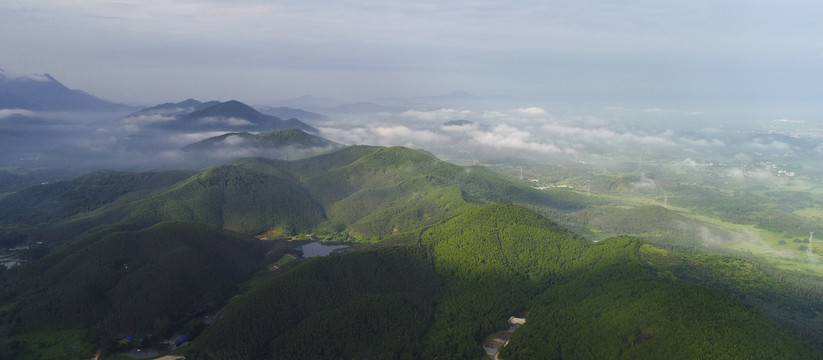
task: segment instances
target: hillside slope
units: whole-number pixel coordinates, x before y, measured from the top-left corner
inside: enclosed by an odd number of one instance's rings
[[[240,236],[200,224],[185,222],[169,222],[138,231],[116,226],[107,226],[87,233],[46,257],[28,264],[0,273],[1,294],[0,329],[6,340],[0,342],[0,354],[4,358],[32,358],[14,349],[3,346],[26,341],[37,332],[84,329],[88,332],[87,341],[103,341],[102,345],[114,346],[104,339],[117,339],[128,335],[152,333],[162,336],[185,325],[186,321],[218,306],[236,291],[238,284],[248,278],[257,268],[263,247]]]
[[[823,352],[789,332],[764,315],[718,291],[660,275],[668,268],[656,263],[665,252],[630,238],[615,238],[594,245],[521,206],[491,205],[472,205],[461,214],[421,233],[416,244],[378,246],[377,250],[357,252],[305,262],[292,271],[259,285],[230,304],[223,316],[185,352],[188,359],[243,358],[432,358],[475,359],[484,355],[480,345],[485,337],[507,328],[508,316],[526,314],[527,322],[517,330],[501,354],[503,358],[572,358],[591,359],[614,358],[650,359],[669,358],[818,358]]]
[[[572,201],[510,182],[482,168],[464,168],[441,161],[428,152],[397,147],[392,148],[352,146],[314,157],[293,161],[256,158],[243,158],[228,165],[212,168],[175,184],[156,184],[151,193],[138,197],[110,197],[119,201],[97,201],[92,204],[69,202],[70,207],[84,211],[58,212],[45,207],[29,207],[30,218],[46,217],[57,224],[28,234],[29,241],[62,242],[98,225],[121,222],[143,227],[169,220],[197,221],[217,227],[248,234],[255,234],[274,229],[287,234],[314,230],[322,234],[341,234],[354,240],[377,240],[399,232],[413,232],[459,213],[466,204],[502,202],[522,203],[537,207],[564,209],[581,205]],[[26,192],[0,200],[0,208],[13,209],[13,205],[62,191],[57,185],[38,188],[43,196]],[[10,215],[8,228],[27,223]]]
[[[445,163],[426,151],[395,147],[351,146],[310,158],[292,161],[248,157],[195,174],[91,174],[88,178],[9,195],[15,204],[31,204],[26,218],[41,219],[28,225],[57,222],[29,236],[51,241],[52,251],[48,256],[0,273],[0,357],[33,358],[70,345],[40,337],[46,334],[110,352],[119,347],[114,341],[135,332],[147,339],[182,331],[200,332],[198,317],[235,295],[242,285],[248,291],[229,302],[220,318],[205,329],[185,351],[187,358],[441,358],[474,359],[483,356],[482,340],[506,328],[508,316],[525,315],[528,320],[501,351],[504,358],[774,358],[822,358],[821,349],[789,332],[756,308],[743,304],[778,303],[783,307],[768,315],[801,323],[817,324],[819,306],[743,260],[713,256],[676,254],[625,236],[592,243],[539,214],[555,212],[600,215],[587,198],[534,190],[477,167],[466,168]],[[263,243],[245,239],[273,229],[279,235],[345,240],[358,245],[341,255],[297,261],[273,272],[267,266],[297,245],[287,238]],[[632,214],[615,212],[610,218],[632,220]],[[27,224],[9,215],[8,226]],[[676,222],[681,219],[671,215],[662,220]],[[639,214],[660,212],[650,207]]]

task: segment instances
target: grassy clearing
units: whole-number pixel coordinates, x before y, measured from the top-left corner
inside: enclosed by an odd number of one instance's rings
[[[808,245],[804,242],[799,243],[781,234],[759,228],[753,224],[740,224],[729,222],[707,214],[698,213],[691,209],[666,204],[665,208],[678,214],[738,235],[733,241],[720,242],[712,245],[722,250],[753,256],[764,262],[781,269],[819,276],[823,276],[823,258],[816,252],[817,262],[809,259],[804,251],[798,247]],[[617,208],[629,208],[652,205],[664,206],[659,196],[647,197],[635,195],[597,194],[595,196],[606,199],[615,204]],[[808,218],[823,219],[823,208],[807,208],[794,213]],[[628,234],[608,234],[597,228],[591,228],[592,232],[597,235],[597,239],[601,240],[611,236]],[[806,189],[806,185],[797,184],[798,188]]]
[[[819,220],[823,220],[823,208],[819,208],[815,207],[816,208],[808,208],[797,210],[793,212],[795,215],[802,216],[808,219]]]
[[[275,267],[276,265],[278,269],[284,266],[297,260],[297,258],[291,255],[284,255],[280,260],[275,263]]]
[[[40,359],[44,360],[51,359],[87,359],[91,358],[96,350],[88,344],[85,330],[62,330],[60,331],[46,331],[30,333],[9,338],[10,339],[0,340],[0,358]]]

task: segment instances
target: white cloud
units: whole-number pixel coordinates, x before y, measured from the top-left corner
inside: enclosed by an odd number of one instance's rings
[[[207,132],[191,133],[175,135],[168,138],[170,142],[179,146],[183,146],[210,138],[222,135],[226,133],[225,131],[209,131]]]
[[[245,119],[232,117],[230,118],[225,119],[225,121],[228,125],[235,126],[248,126],[253,125],[251,122]]]
[[[198,122],[200,124],[219,124],[217,123],[225,124],[231,126],[248,126],[253,124],[246,119],[230,117],[231,118],[212,116],[209,117],[204,117],[199,119]]]
[[[605,108],[606,111],[624,113],[640,113],[660,115],[702,115],[705,113],[701,111],[694,111],[682,110],[675,108],[663,108],[659,107],[643,108],[630,108],[622,106],[610,106]]]
[[[22,109],[0,109],[0,119],[2,119],[16,115],[31,117],[35,116],[35,113],[31,111]]]
[[[466,110],[459,110],[447,108],[441,108],[441,109],[430,111],[423,111],[411,109],[403,112],[399,116],[406,118],[412,118],[431,122],[436,121],[444,121],[465,119],[473,116],[472,111]]]
[[[545,109],[538,107],[529,107],[527,108],[520,108],[515,111],[518,113],[524,115],[534,116],[541,115],[548,115],[548,113]]]
[[[112,146],[117,145],[117,138],[113,136],[107,137],[100,137],[92,139],[76,139],[75,142],[76,145],[84,149],[97,153],[107,152],[111,151]]]
[[[236,135],[231,135],[226,137],[223,141],[224,144],[228,146],[237,146],[245,142],[245,140],[243,137]]]
[[[466,123],[458,125],[441,125],[439,130],[449,133],[465,133],[471,131],[476,131],[478,128],[478,123]]]
[[[152,114],[148,115],[139,115],[126,117],[121,120],[124,124],[124,130],[131,132],[136,132],[141,130],[145,126],[155,123],[172,121],[176,119],[174,116],[170,116],[162,114]]]
[[[682,138],[678,140],[685,144],[695,147],[721,147],[726,146],[724,142],[718,139],[696,139]]]
[[[21,74],[14,72],[15,69],[11,69],[12,71],[7,71],[3,69],[0,69],[0,76],[9,79],[14,80],[19,79],[23,79],[42,82],[47,82],[51,80],[44,74]]]
[[[748,147],[755,151],[766,152],[792,152],[792,147],[788,144],[783,142],[777,141],[767,141],[762,142],[757,140],[748,144]]]
[[[507,125],[499,125],[490,131],[486,132],[476,132],[471,140],[480,145],[501,149],[527,150],[550,154],[559,154],[564,152],[553,144],[539,142],[530,140],[532,134]]]
[[[52,81],[44,74],[31,74],[24,77],[30,80],[42,82],[47,82]]]
[[[779,118],[772,121],[776,123],[781,123],[793,125],[801,125],[805,123],[805,121],[803,120],[798,120],[783,118]]]
[[[499,111],[485,111],[482,115],[482,117],[489,119],[502,119],[510,117],[511,116],[507,114]]]
[[[386,146],[404,146],[416,148],[435,146],[440,142],[445,142],[449,140],[448,137],[429,130],[415,130],[405,126],[378,126],[374,127],[369,127],[349,129],[327,128],[320,128],[321,133],[330,140],[346,144],[362,144]]]
[[[130,116],[123,119],[123,121],[129,124],[149,124],[157,122],[163,122],[175,120],[175,116],[169,116],[161,114],[153,114],[151,115],[142,115]]]
[[[566,126],[558,124],[549,124],[542,127],[550,136],[567,139],[573,139],[585,143],[616,146],[621,145],[633,144],[638,145],[673,145],[676,143],[669,137],[673,134],[669,131],[653,135],[640,135],[627,132],[617,132],[609,129],[601,128],[594,128],[592,129]]]
[[[542,108],[528,107],[506,111],[486,110],[481,113],[472,113],[474,121],[457,126],[444,126],[435,122],[466,115],[457,110],[445,108],[431,111],[411,110],[398,115],[380,114],[352,119],[355,123],[337,120],[328,122],[322,130],[324,135],[332,140],[350,144],[396,145],[425,148],[444,152],[457,151],[464,153],[482,153],[495,157],[494,151],[522,151],[522,156],[537,155],[570,155],[595,156],[599,154],[644,151],[673,151],[692,152],[725,146],[724,142],[711,136],[703,138],[687,137],[672,130],[635,130],[626,127],[621,123],[589,115],[569,114],[558,117],[552,116]]]

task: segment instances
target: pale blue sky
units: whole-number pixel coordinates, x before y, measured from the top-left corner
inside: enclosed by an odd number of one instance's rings
[[[0,68],[19,74],[48,72],[66,84],[116,101],[135,104],[152,104],[189,98],[226,100],[235,99],[258,104],[308,94],[346,100],[443,94],[458,89],[481,95],[505,94],[560,101],[621,105],[635,103],[674,106],[681,103],[813,103],[823,98],[823,10],[821,3],[810,1],[466,1],[180,1],[0,0]]]

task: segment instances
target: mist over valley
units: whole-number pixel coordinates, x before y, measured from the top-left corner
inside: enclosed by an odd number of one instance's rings
[[[559,2],[304,2],[226,1],[113,2],[33,0],[0,4],[0,46],[5,50],[0,69],[0,359],[823,359],[823,124],[821,120],[820,5],[735,1],[721,3]]]

